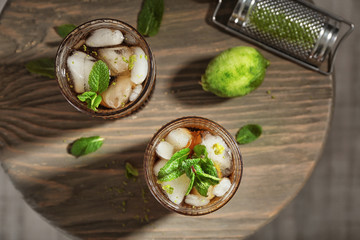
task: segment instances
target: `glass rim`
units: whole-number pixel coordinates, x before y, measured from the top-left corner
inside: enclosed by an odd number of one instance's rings
[[[144,169],[144,176],[151,193],[160,204],[170,210],[183,215],[192,216],[198,216],[211,213],[219,209],[229,202],[230,200],[235,194],[240,184],[243,173],[243,164],[241,152],[235,140],[229,132],[223,127],[217,123],[209,119],[196,116],[186,116],[171,121],[162,126],[153,136],[147,146],[145,151],[143,167]],[[216,201],[210,203],[202,207],[189,208],[181,207],[181,204],[175,204],[166,196],[156,181],[156,177],[153,172],[153,166],[157,158],[155,151],[158,142],[161,141],[162,137],[169,133],[168,128],[173,126],[182,125],[180,127],[186,127],[194,121],[205,122],[211,125],[211,127],[216,127],[223,134],[222,138],[227,144],[232,143],[229,147],[231,149],[233,165],[232,182],[230,189],[225,194]],[[202,130],[208,130],[207,128]],[[223,139],[225,135],[226,139]]]
[[[154,56],[150,47],[145,38],[131,25],[121,20],[109,18],[99,18],[84,22],[71,31],[61,42],[56,52],[55,67],[56,79],[61,92],[67,101],[76,109],[81,112],[85,113],[94,117],[98,117],[106,119],[114,119],[124,117],[134,112],[144,105],[149,98],[155,84],[156,74],[156,65]],[[64,77],[62,73],[63,69],[60,63],[64,54],[72,48],[67,46],[73,37],[95,24],[102,24],[112,24],[120,26],[135,36],[146,49],[149,60],[149,68],[147,77],[142,85],[143,85],[143,89],[137,98],[123,107],[114,109],[102,109],[96,112],[88,108],[85,104],[81,102],[72,94],[68,94],[65,89],[70,89],[69,85],[63,81]]]

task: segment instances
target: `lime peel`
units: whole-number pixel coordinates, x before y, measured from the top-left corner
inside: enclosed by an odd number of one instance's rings
[[[201,79],[201,83],[204,90],[211,92],[220,97],[236,97],[243,96],[251,92],[261,85],[264,79],[267,67],[269,66],[269,61],[257,50],[255,48],[243,46],[238,46],[225,50],[213,59],[209,63],[205,72]]]

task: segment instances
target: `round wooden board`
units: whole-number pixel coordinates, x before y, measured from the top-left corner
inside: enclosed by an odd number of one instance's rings
[[[70,235],[85,239],[148,238],[154,239],[183,238],[243,238],[254,232],[271,219],[294,197],[304,184],[315,166],[325,140],[332,112],[333,90],[333,81],[331,77],[321,75],[259,49],[271,63],[264,82],[257,90],[242,98],[223,99],[202,90],[199,81],[210,59],[222,51],[230,47],[250,44],[221,31],[207,22],[215,1],[188,0],[184,1],[166,0],[163,20],[159,34],[147,39],[155,55],[157,66],[156,86],[148,103],[133,115],[117,120],[104,120],[91,118],[77,111],[65,101],[59,90],[55,80],[29,74],[23,65],[28,61],[40,57],[53,57],[61,40],[52,28],[65,23],[80,24],[92,19],[106,17],[124,20],[135,27],[141,1],[86,0],[82,1],[56,0],[11,0],[6,7],[0,19],[0,110],[0,124],[1,164],[17,188],[32,207],[52,224]],[[176,118],[191,115],[202,116],[216,121],[234,135],[241,126],[248,123],[257,123],[263,126],[263,136],[251,144],[240,146],[244,161],[244,172],[241,184],[234,198],[220,210],[209,215],[198,217],[186,217],[167,211],[150,195],[144,179],[142,169],[144,150],[152,135],[164,124]],[[98,135],[106,138],[103,147],[95,153],[76,159],[67,153],[67,145],[77,138]],[[128,161],[141,171],[137,182],[124,178],[124,166]]]

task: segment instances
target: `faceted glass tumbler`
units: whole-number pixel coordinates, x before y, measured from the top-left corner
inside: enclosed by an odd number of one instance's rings
[[[75,29],[63,40],[58,49],[56,56],[56,75],[58,84],[63,95],[68,102],[75,108],[81,112],[88,114],[94,117],[100,117],[106,119],[113,119],[126,116],[134,112],[144,105],[148,99],[152,91],[155,84],[156,74],[156,69],[155,60],[149,45],[141,34],[134,28],[128,24],[119,20],[111,19],[97,19],[85,23],[79,26]],[[90,32],[101,28],[107,28],[119,30],[128,37],[133,38],[131,39],[137,43],[133,46],[138,46],[142,48],[148,58],[148,75],[142,84],[143,88],[136,100],[129,102],[124,106],[119,108],[113,109],[103,107],[99,107],[97,112],[88,108],[86,103],[80,101],[68,82],[67,70],[67,59],[70,54],[74,50],[74,46],[87,36]]]
[[[218,124],[208,119],[195,116],[189,116],[174,120],[164,125],[161,129],[157,131],[147,146],[145,153],[143,166],[144,168],[145,179],[152,194],[158,202],[166,208],[177,213],[190,216],[195,216],[208,214],[217,210],[223,206],[233,197],[239,186],[242,176],[243,168],[242,157],[238,145],[235,140],[228,131]],[[156,154],[156,146],[173,130],[178,128],[187,128],[191,130],[202,130],[207,131],[216,136],[220,136],[228,146],[231,152],[232,158],[232,172],[229,178],[232,184],[229,190],[221,197],[214,197],[207,206],[197,207],[191,206],[184,203],[178,204],[173,203],[167,196],[165,192],[157,182],[157,178],[154,173],[154,165],[158,158]]]

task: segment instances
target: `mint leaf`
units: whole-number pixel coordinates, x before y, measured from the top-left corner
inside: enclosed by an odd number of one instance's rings
[[[90,108],[95,111],[98,111],[98,109],[97,109],[99,106],[102,100],[102,96],[101,95],[97,95],[96,97],[92,99],[91,103]]]
[[[195,175],[192,171],[192,173],[190,177],[190,183],[188,187],[187,191],[185,195],[187,196],[189,194],[193,187],[195,180]]]
[[[205,156],[200,163],[201,168],[205,171],[204,172],[214,177],[218,177],[218,174],[213,162],[213,161],[206,156]]]
[[[102,97],[95,92],[87,91],[89,92],[85,92],[80,95],[77,96],[80,101],[85,102],[88,104],[88,108],[94,110],[94,111],[98,111],[97,109],[100,104],[102,100]]]
[[[240,128],[236,135],[236,139],[239,144],[246,144],[254,141],[261,136],[262,132],[262,128],[260,125],[256,124],[249,124]]]
[[[191,180],[187,190],[186,195],[188,195],[193,187],[194,186],[201,195],[206,197],[207,195],[208,189],[211,185],[215,185],[219,183],[220,179],[217,177],[215,177],[204,172],[200,165],[196,163],[195,163],[185,170],[186,174],[190,179]],[[189,159],[185,161],[191,162],[189,161]]]
[[[196,174],[204,178],[205,178],[210,181],[211,185],[215,185],[215,184],[219,183],[220,179],[220,178],[211,175],[204,172],[200,165],[196,164],[193,165],[193,170],[195,171],[195,175]]]
[[[77,26],[73,24],[65,24],[58,26],[54,28],[56,32],[60,37],[65,38],[70,32],[74,30]]]
[[[102,98],[100,94],[105,91],[108,87],[109,86],[110,76],[109,69],[105,63],[103,61],[99,60],[94,64],[89,75],[89,79],[88,81],[91,91],[85,92],[80,95],[78,95],[78,99],[83,102],[85,102],[88,104],[88,108],[93,110],[94,111],[98,111],[97,107],[98,108],[102,100]]]
[[[185,148],[181,150],[180,150],[174,154],[160,170],[158,174],[158,180],[161,181],[166,181],[162,179],[167,179],[166,176],[173,172],[178,171],[180,171],[179,172],[172,175],[173,177],[179,175],[180,177],[179,173],[182,172],[184,173],[181,168],[181,163],[187,158],[190,153],[190,149],[189,148]]]
[[[126,178],[134,178],[138,177],[139,174],[137,169],[133,167],[130,163],[126,162],[125,167],[126,173],[125,171],[126,175]]]
[[[33,60],[32,60],[27,63],[26,64],[25,66],[27,70],[31,73],[37,74],[43,76],[49,77],[50,78],[55,79],[55,60],[52,58],[41,58]]]
[[[96,97],[98,95],[94,92],[88,91],[89,92],[85,92],[80,95],[77,96],[80,101],[84,102],[88,100],[90,100]]]
[[[200,163],[201,168],[207,173],[215,177],[218,177],[218,174],[216,169],[212,160],[208,158],[208,154],[205,146],[200,144],[194,146],[193,150],[195,156],[201,158],[202,161]]]
[[[208,154],[205,146],[200,144],[199,144],[195,146],[194,145],[193,152],[194,150],[194,155],[199,158],[206,156],[208,155],[206,154]]]
[[[147,36],[153,36],[157,34],[159,30],[164,10],[164,0],[144,0],[143,3],[142,8],[138,16],[137,27],[137,29],[142,35]]]
[[[196,175],[194,184],[196,189],[199,193],[201,195],[205,197],[207,197],[208,190],[211,185],[211,184],[202,177],[198,175]]]
[[[108,88],[110,79],[110,75],[108,66],[102,61],[100,60],[96,62],[95,62],[90,73],[88,82],[90,87],[91,91],[96,92],[100,94],[106,90]]]
[[[103,144],[104,139],[98,136],[94,136],[90,137],[82,138],[78,139],[71,144],[71,148],[70,153],[75,156],[78,157],[94,152],[100,148]]]
[[[158,175],[158,181],[162,182],[166,182],[174,180],[179,177],[185,173],[186,172],[181,169],[175,169],[175,170],[165,175],[160,177]]]
[[[187,177],[191,179],[193,173],[191,169],[193,168],[190,168],[194,165],[199,163],[202,159],[198,158],[194,158],[196,159],[186,159],[181,163],[181,167],[185,172],[187,176]]]
[[[202,145],[196,145],[193,149],[195,158],[189,159],[187,158],[190,153],[190,149],[188,148],[183,149],[175,153],[159,172],[158,175],[158,181],[163,182],[171,181],[179,177],[185,173],[190,180],[190,183],[187,190],[186,195],[188,195],[194,186],[202,196],[207,196],[209,186],[218,184],[220,180],[218,177],[216,169],[211,159],[208,158],[207,155],[206,147]]]
[[[205,191],[207,195],[207,190],[210,185],[214,185],[218,184],[220,180],[217,176],[216,168],[215,171],[215,176],[210,175],[205,172],[200,164],[203,164],[204,159],[198,158],[194,159],[187,159],[182,162],[182,167],[184,170],[188,178],[191,180],[189,185],[187,191],[186,195],[188,195],[195,184],[200,189],[199,194],[201,190],[204,193]],[[211,165],[213,166],[212,160],[208,160],[211,161]],[[204,190],[205,186],[207,186],[206,191]],[[202,182],[206,182],[207,183],[202,183]]]

